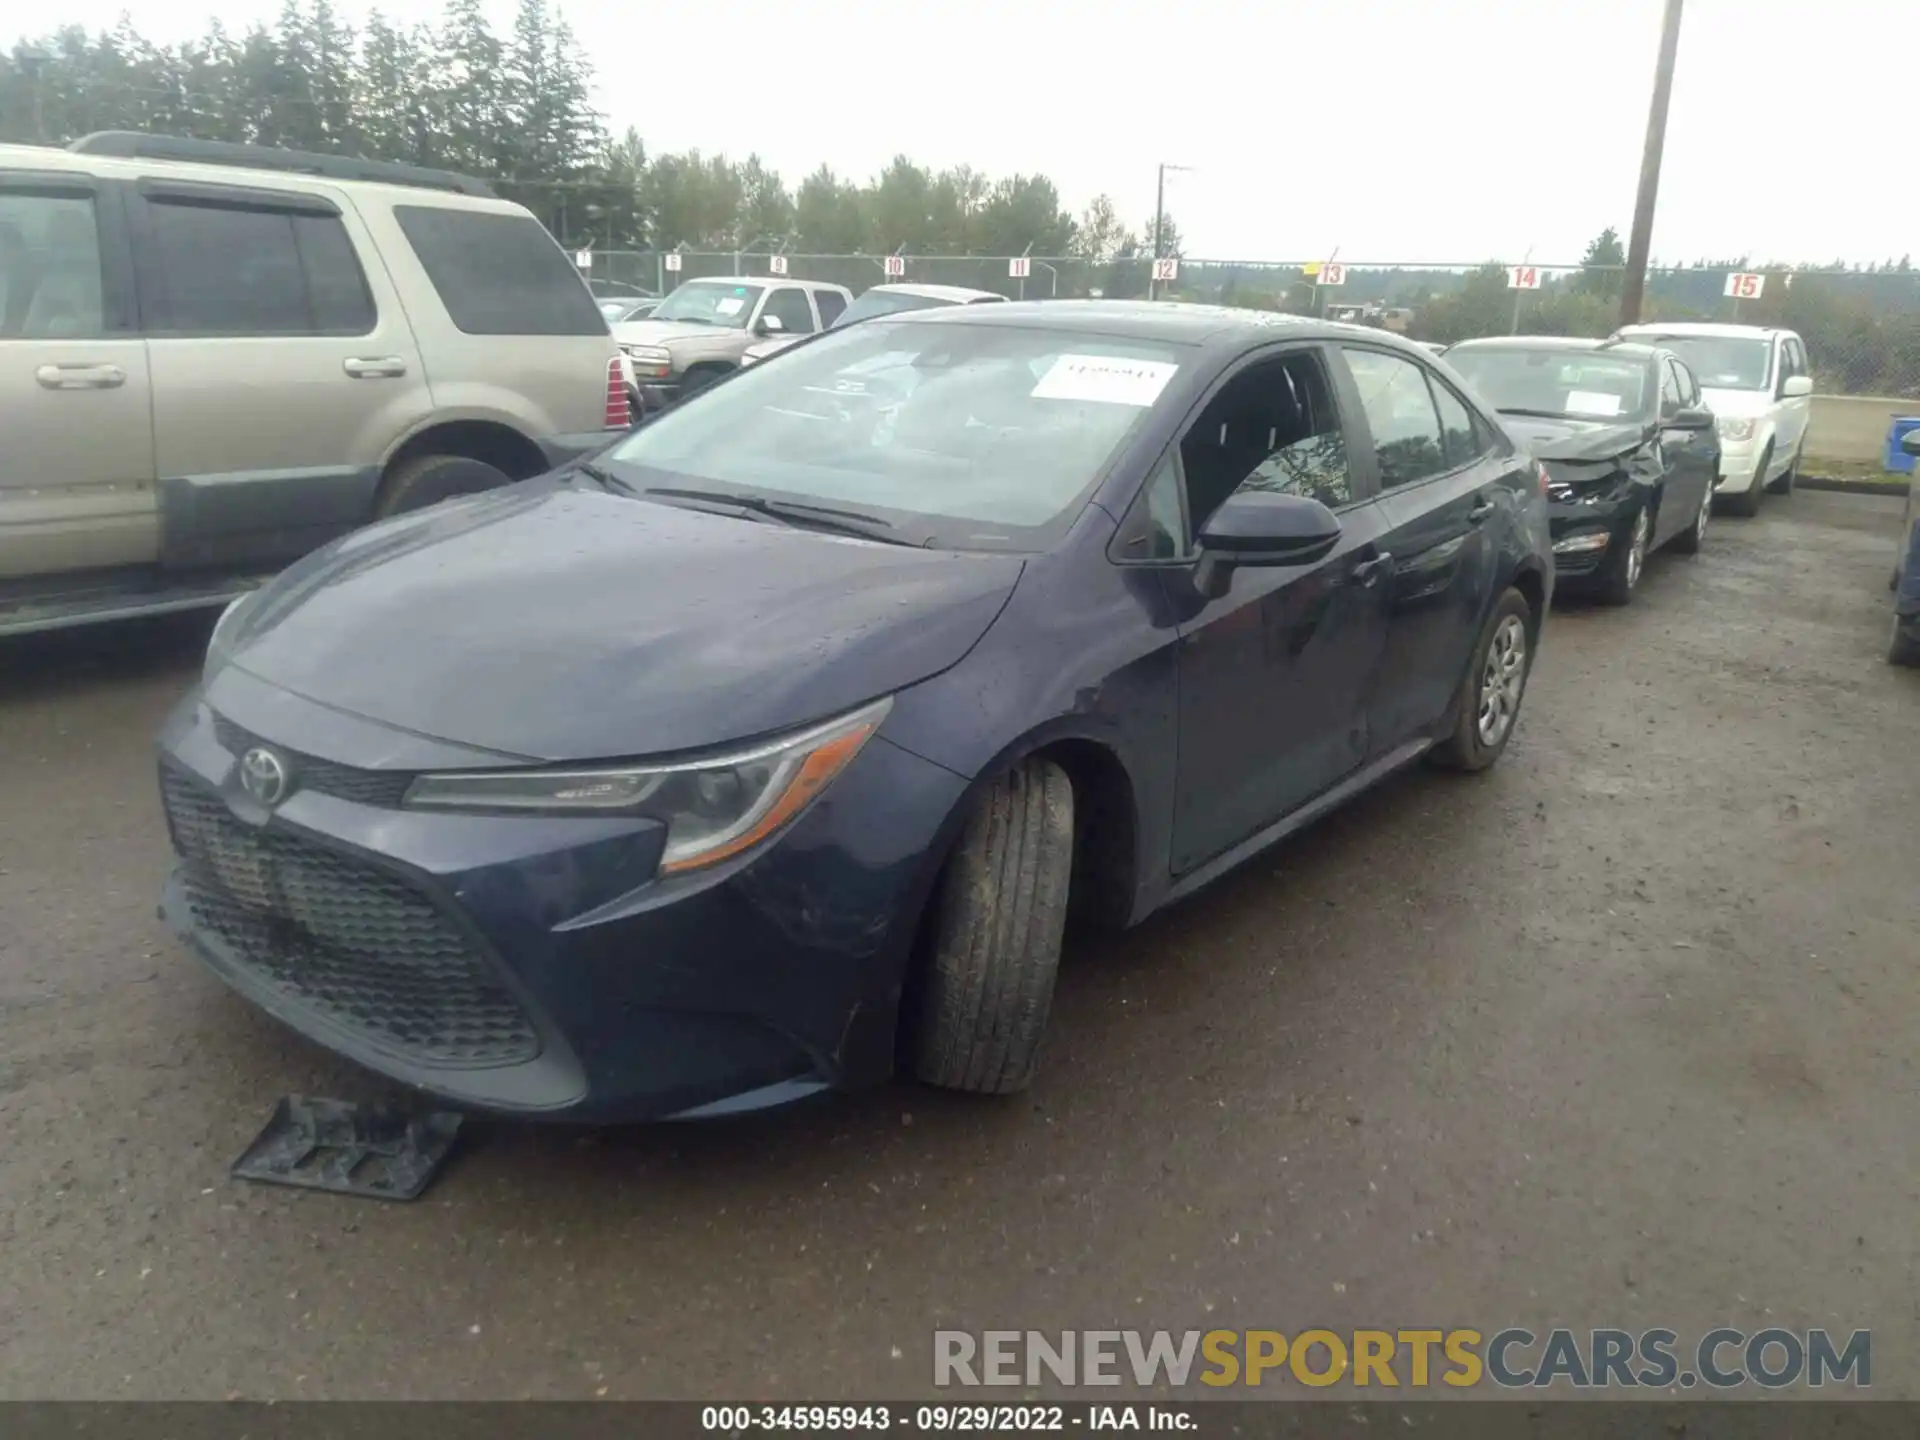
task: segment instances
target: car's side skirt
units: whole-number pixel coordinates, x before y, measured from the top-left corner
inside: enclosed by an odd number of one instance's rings
[[[1422,737],[1408,742],[1361,769],[1297,809],[1176,881],[1161,899],[1163,905],[1192,894],[1261,851],[1300,830],[1399,769],[1417,759],[1435,743],[1431,737]]]

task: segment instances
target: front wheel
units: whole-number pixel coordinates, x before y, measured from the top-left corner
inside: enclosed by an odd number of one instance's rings
[[[1650,547],[1652,531],[1651,501],[1642,504],[1635,517],[1624,545],[1615,545],[1599,577],[1598,594],[1602,602],[1613,605],[1625,605],[1631,601],[1639,584]]]
[[[1746,518],[1752,518],[1758,515],[1766,488],[1765,477],[1771,462],[1771,445],[1760,458],[1749,488],[1744,492],[1727,496],[1727,504],[1731,513]]]
[[[1787,470],[1767,487],[1768,493],[1778,495],[1792,495],[1796,483],[1804,449],[1804,439],[1796,450]]]
[[[1486,625],[1459,691],[1455,729],[1431,754],[1436,763],[1455,770],[1480,771],[1492,766],[1504,751],[1518,717],[1531,664],[1531,640],[1535,632],[1533,610],[1524,594],[1510,587],[1502,595]]]
[[[1916,634],[1916,629],[1920,629],[1920,622],[1895,615],[1886,657],[1889,664],[1904,667],[1920,667],[1920,634]]]
[[[1036,1072],[1054,987],[1067,912],[1074,848],[1074,795],[1068,775],[1053,762],[1033,758],[1004,773],[983,794],[940,883],[932,912],[914,1051],[914,1070],[920,1078],[937,1086],[981,1093],[1009,1093],[1026,1088]]]

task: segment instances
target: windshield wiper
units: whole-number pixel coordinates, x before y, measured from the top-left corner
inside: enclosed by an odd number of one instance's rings
[[[668,499],[681,499],[734,507],[787,524],[801,525],[898,544],[915,544],[898,533],[898,527],[882,517],[865,512],[755,495],[676,487],[649,487],[636,493]]]
[[[621,478],[603,466],[588,460],[577,461],[573,468],[576,472],[587,476],[600,484],[605,488],[632,495],[641,493],[638,487]]]
[[[1495,407],[1500,414],[1561,420],[1607,418],[1601,417],[1576,416],[1563,412],[1515,407]]]
[[[661,316],[657,312],[649,319],[662,320],[667,323],[684,324],[713,325],[713,321],[704,317],[696,316]]]

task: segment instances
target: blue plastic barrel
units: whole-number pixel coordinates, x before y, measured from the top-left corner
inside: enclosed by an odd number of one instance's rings
[[[1916,469],[1916,457],[1905,453],[1901,445],[1902,438],[1909,432],[1920,430],[1920,416],[1904,416],[1893,419],[1889,430],[1883,464],[1886,471],[1893,473],[1912,474]]]

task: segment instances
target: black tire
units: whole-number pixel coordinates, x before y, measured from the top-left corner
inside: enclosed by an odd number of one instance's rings
[[[375,506],[376,517],[382,518],[424,508],[445,499],[494,489],[510,483],[512,478],[495,466],[461,455],[429,454],[414,457],[395,466],[383,480]]]
[[[1680,554],[1697,554],[1701,550],[1711,519],[1714,501],[1712,486],[1709,482],[1699,510],[1691,524],[1670,542],[1673,549]]]
[[[1031,759],[1001,776],[983,795],[944,874],[934,903],[914,1049],[914,1073],[931,1084],[978,1093],[1010,1093],[1026,1088],[1036,1072],[1054,988],[1068,904],[1074,845],[1074,800],[1071,783],[1059,765]]]
[[[1618,536],[1609,549],[1608,557],[1595,578],[1595,595],[1604,604],[1623,606],[1631,602],[1644,572],[1645,563],[1651,554],[1654,516],[1653,502],[1650,498],[1639,510],[1624,536]]]
[[[1746,492],[1725,496],[1725,502],[1729,513],[1746,518],[1752,518],[1758,516],[1766,487],[1762,480],[1771,461],[1771,446],[1769,445],[1760,458],[1753,483]]]
[[[1483,628],[1458,693],[1455,706],[1456,716],[1453,732],[1428,754],[1433,762],[1445,768],[1469,772],[1483,771],[1493,765],[1504,751],[1517,722],[1540,625],[1528,600],[1518,589],[1508,588],[1501,596]],[[1511,620],[1517,620],[1525,646],[1521,659],[1518,694],[1514,697],[1505,724],[1491,740],[1483,736],[1480,726],[1481,707],[1490,679],[1489,662],[1497,636],[1508,630]]]
[[[1903,622],[1897,614],[1894,618],[1886,656],[1888,664],[1903,667],[1920,668],[1920,637],[1915,631],[1920,622],[1911,621]]]
[[[723,368],[710,366],[691,369],[683,380],[678,399],[683,402],[691,398],[702,390],[724,378],[731,372]]]
[[[1776,495],[1792,495],[1798,476],[1798,471],[1804,449],[1804,438],[1796,451],[1788,468],[1782,476],[1767,487],[1768,493]]]

